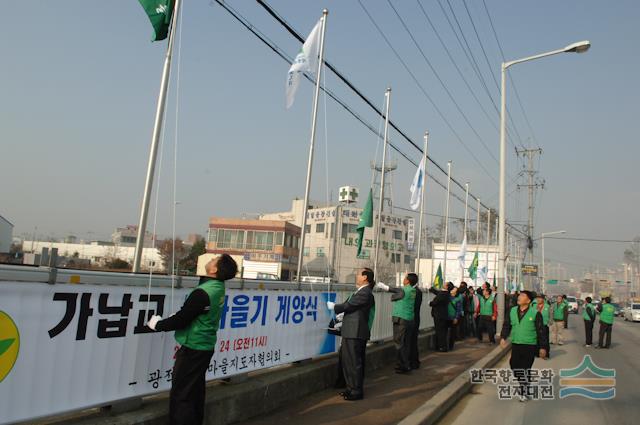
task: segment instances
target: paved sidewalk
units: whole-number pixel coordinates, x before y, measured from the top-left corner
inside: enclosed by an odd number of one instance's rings
[[[499,424],[522,425],[556,425],[614,424],[618,425],[637,424],[640,407],[640,393],[637,386],[640,381],[640,358],[638,354],[640,347],[640,323],[626,323],[617,318],[613,328],[613,343],[611,349],[605,350],[584,347],[584,330],[580,316],[570,315],[570,328],[565,331],[565,345],[551,345],[551,358],[547,361],[535,359],[534,368],[552,368],[556,376],[554,380],[554,400],[520,402],[516,400],[499,400],[496,385],[489,383],[475,386],[471,393],[467,395],[440,421],[438,425],[470,425]],[[559,399],[559,369],[571,369],[576,367],[586,354],[590,355],[597,366],[607,369],[616,369],[616,394],[613,400],[593,400],[578,396]],[[494,368],[508,368],[510,353]],[[594,330],[596,334],[599,325],[597,323]]]
[[[495,347],[486,343],[480,344],[474,339],[470,338],[463,342],[458,342],[455,349],[448,353],[437,353],[430,351],[421,356],[422,368],[407,375],[395,375],[393,362],[387,366],[370,374],[365,380],[365,400],[353,402],[344,401],[338,394],[338,390],[327,390],[304,398],[294,405],[278,409],[272,413],[243,423],[249,425],[279,424],[283,423],[312,425],[329,424],[352,424],[356,423],[372,425],[395,424],[421,405],[430,397],[445,386],[455,377],[471,366]]]

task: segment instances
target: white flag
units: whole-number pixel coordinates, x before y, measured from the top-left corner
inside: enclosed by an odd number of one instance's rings
[[[412,183],[410,187],[411,197],[410,202],[410,206],[412,210],[416,210],[420,207],[422,192],[424,186],[425,166],[423,157],[417,169]]]
[[[463,241],[460,249],[457,256],[460,266],[461,270],[465,268],[465,261],[467,249],[467,239],[465,234],[463,240]]]
[[[300,74],[306,72],[315,73],[317,66],[319,53],[320,35],[322,25],[322,19],[320,19],[315,26],[307,38],[291,66],[287,74],[286,93],[286,109],[290,108],[293,104],[300,79]]]
[[[479,271],[479,275],[481,282],[486,282],[488,273],[487,266],[483,266]]]

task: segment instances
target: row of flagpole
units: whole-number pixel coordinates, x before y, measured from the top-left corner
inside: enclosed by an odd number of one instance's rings
[[[288,71],[286,89],[286,107],[290,108],[294,102],[301,75],[305,73],[315,74],[315,87],[312,108],[311,130],[304,199],[304,208],[301,220],[301,233],[297,265],[296,280],[301,283],[307,219],[316,133],[321,78],[324,61],[324,44],[328,14],[328,10],[324,9],[321,17],[310,33]],[[155,0],[140,0],[149,17],[155,30],[154,41],[169,38],[161,81],[161,87],[158,101],[142,205],[134,258],[133,271],[140,272],[140,262],[147,220],[149,201],[152,191],[157,151],[161,133],[168,87],[174,36],[177,23],[175,18],[180,6],[180,0],[176,0],[172,10]],[[411,209],[415,210],[420,209],[416,269],[419,274],[423,248],[422,243],[424,223],[425,189],[426,185],[429,131],[424,133],[424,144],[423,155],[411,186]],[[379,244],[384,196],[386,161],[389,132],[391,87],[385,90],[384,134],[380,194],[375,230],[374,274],[377,274],[379,258]],[[447,163],[447,189],[445,205],[444,242],[444,257],[440,285],[443,277],[447,275],[447,263],[452,162]],[[469,183],[465,183],[466,194],[463,239],[459,254],[461,272],[461,279],[464,279],[464,255],[466,255],[468,212]],[[481,200],[477,198],[476,246],[479,246]],[[486,258],[488,271],[491,213],[488,209],[487,216],[487,249]],[[374,220],[363,218],[358,226],[361,242],[364,232],[364,227],[371,227]],[[365,209],[372,215],[371,191]],[[478,254],[477,249],[474,261],[477,270]]]

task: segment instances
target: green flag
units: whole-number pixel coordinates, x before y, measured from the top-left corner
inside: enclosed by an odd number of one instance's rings
[[[370,189],[369,195],[362,213],[360,219],[359,223],[357,227],[358,239],[358,243],[357,256],[360,257],[361,253],[364,236],[365,228],[373,226],[373,206],[372,189]]]
[[[495,291],[497,287],[496,279],[496,276],[494,272],[493,281],[493,287]]]
[[[139,0],[139,2],[142,6],[150,19],[154,32],[154,36],[152,41],[157,41],[166,39],[168,35],[171,18],[174,6],[174,0]]]
[[[477,273],[479,261],[478,256],[478,251],[476,250],[473,260],[471,264],[468,269],[469,276],[471,279],[476,280],[477,278]]]
[[[439,264],[437,272],[435,278],[434,277],[433,287],[439,290],[442,289],[443,285],[443,280],[442,269],[441,264]]]
[[[553,285],[558,284],[558,280],[556,279],[549,279],[548,281],[547,279],[547,284]]]

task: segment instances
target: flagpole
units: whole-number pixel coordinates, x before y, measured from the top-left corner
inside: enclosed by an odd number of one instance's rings
[[[486,239],[487,243],[486,244],[486,258],[487,270],[485,278],[488,280],[489,270],[489,257],[490,235],[490,225],[491,213],[491,209],[489,208],[487,212],[487,234]]]
[[[468,208],[469,188],[469,184],[468,181],[465,185],[465,193],[466,191],[465,200],[465,206],[464,227],[462,243],[464,244],[466,237],[467,233],[468,213]],[[463,258],[461,265],[460,263],[461,269],[461,282],[464,281],[464,273],[466,257],[466,247],[465,250],[465,258]]]
[[[447,255],[448,257],[448,231],[449,211],[450,193],[451,175],[451,171],[452,161],[448,161],[447,168],[448,168],[447,175],[448,178],[447,183],[447,192],[445,205],[445,215],[444,238],[444,253],[443,276],[443,286],[446,281]]]
[[[418,249],[418,264],[417,273],[420,274],[421,249],[422,235],[423,225],[424,205],[426,177],[427,173],[426,173],[428,150],[428,142],[429,132],[425,130],[424,139],[423,162],[424,166],[422,180],[421,185],[421,198],[420,209],[419,226]]]
[[[384,198],[385,169],[386,165],[386,158],[388,138],[390,104],[391,88],[387,88],[385,94],[386,101],[385,114],[384,140],[383,147],[382,170],[379,205],[376,226],[375,251],[374,258],[374,275],[377,279],[377,271],[379,251],[381,228],[381,222]]]
[[[181,0],[176,0],[172,17],[167,50],[164,62],[160,88],[151,143],[145,184],[140,214],[132,271],[134,273],[140,272],[141,261],[144,244],[150,199],[151,199],[157,154],[159,144],[162,130],[169,78],[173,47],[178,18],[181,4]]]
[[[477,198],[477,214],[476,235],[476,253],[478,253],[479,249],[479,242],[480,234],[479,236],[480,228],[480,209],[481,207],[480,198]],[[474,282],[477,286],[477,276],[478,278],[477,265],[476,267],[476,277],[474,281]]]
[[[311,181],[314,149],[316,134],[316,127],[321,76],[323,66],[324,44],[325,33],[328,10],[324,8],[323,12],[320,43],[319,48],[319,58],[316,76],[316,84],[313,103],[312,124],[310,142],[308,163],[305,188],[304,205],[302,216],[300,245],[299,248],[296,278],[299,286],[301,282],[301,274],[303,262],[303,257],[305,241],[307,216],[309,200],[310,185]]]
[[[496,243],[498,243],[498,233],[499,217],[496,217],[495,224],[496,222],[495,229],[495,235]],[[494,258],[494,277],[496,276],[497,270],[497,259],[498,255],[497,254]],[[497,279],[496,282],[497,284]]]

